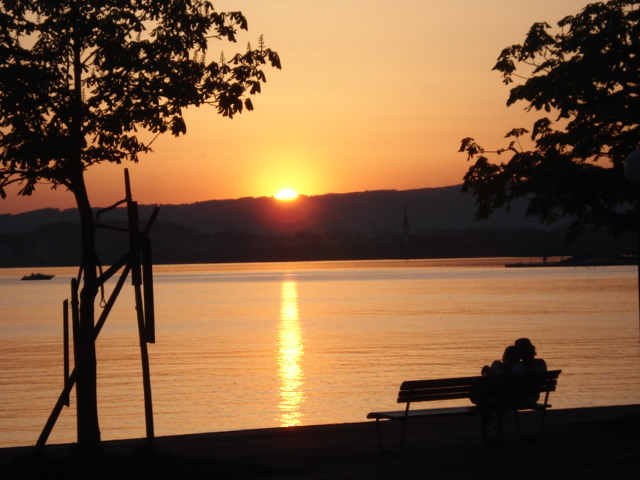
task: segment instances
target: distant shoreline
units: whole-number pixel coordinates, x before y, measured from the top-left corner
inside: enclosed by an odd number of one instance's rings
[[[505,267],[510,268],[545,267],[577,267],[586,266],[588,267],[605,266],[638,265],[638,260],[637,256],[629,255],[611,255],[609,256],[576,256],[558,261],[548,261],[544,257],[542,262],[535,262],[531,261],[530,263],[523,262],[509,263],[505,264]]]

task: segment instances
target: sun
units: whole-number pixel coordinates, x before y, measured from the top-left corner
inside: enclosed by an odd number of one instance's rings
[[[276,193],[275,198],[279,200],[292,200],[297,198],[298,197],[298,193],[294,190],[293,189],[285,188]]]

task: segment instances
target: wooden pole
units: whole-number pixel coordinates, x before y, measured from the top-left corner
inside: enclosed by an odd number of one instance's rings
[[[140,236],[142,271],[143,299],[145,334],[146,341],[149,343],[155,343],[155,314],[154,303],[153,280],[153,266],[151,244],[148,234],[159,213],[159,208],[157,205],[153,210],[152,214]]]
[[[141,243],[142,274],[143,290],[143,298],[145,337],[146,342],[151,343],[155,343],[155,320],[154,303],[153,280],[152,266],[151,243],[149,237],[144,234]]]
[[[146,337],[145,332],[141,288],[138,284],[134,286],[135,291],[136,307],[138,323],[139,340],[141,355],[145,409],[146,431],[148,444],[152,447],[154,444],[154,428],[153,411],[149,361]]]
[[[636,184],[637,197],[638,199],[636,205],[637,227],[636,237],[637,247],[637,257],[636,259],[638,263],[637,268],[638,297],[639,317],[639,328],[640,326],[640,184]]]
[[[79,338],[80,323],[79,316],[79,300],[78,296],[79,286],[79,281],[74,277],[71,281],[71,312],[72,334],[73,343],[74,363],[74,369],[78,363],[80,343],[81,345]]]
[[[146,431],[147,439],[149,446],[153,448],[154,442],[154,425],[149,361],[145,330],[145,314],[141,289],[142,282],[141,265],[140,239],[137,202],[132,200],[130,183],[128,169],[125,169],[125,184],[129,226],[130,264],[132,275],[132,284],[134,288],[141,357],[143,380],[143,387],[145,410]]]
[[[66,298],[63,302],[63,346],[64,368],[64,380],[63,385],[66,387],[68,383],[69,375],[69,365],[70,361],[69,348],[69,327],[68,304],[69,303]],[[65,406],[70,407],[70,402],[69,396],[68,394],[64,400]]]

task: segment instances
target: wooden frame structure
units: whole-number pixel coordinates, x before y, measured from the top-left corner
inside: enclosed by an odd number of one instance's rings
[[[124,232],[129,235],[129,250],[118,260],[101,274],[98,280],[99,288],[104,289],[104,284],[121,269],[123,269],[94,327],[93,333],[89,341],[94,344],[129,274],[134,289],[140,349],[142,365],[146,430],[147,441],[151,447],[154,443],[154,426],[149,361],[147,343],[155,343],[155,321],[151,245],[148,234],[160,210],[157,205],[143,230],[139,231],[138,205],[132,198],[128,169],[125,169],[125,184],[126,198],[111,206],[96,212],[96,226]],[[82,267],[77,278],[71,279],[71,302],[64,300],[63,305],[64,380],[64,387],[36,443],[36,448],[43,448],[64,406],[69,406],[69,395],[77,379],[78,366],[83,363],[91,345],[81,345],[78,340],[79,320],[79,285],[82,274]],[[103,225],[98,222],[100,215],[125,203],[127,208],[128,224],[127,229]],[[69,335],[69,309],[71,313],[71,323],[73,340],[74,368],[70,372]]]

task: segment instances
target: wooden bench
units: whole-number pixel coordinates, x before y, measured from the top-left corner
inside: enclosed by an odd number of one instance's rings
[[[517,411],[530,410],[541,412],[540,430],[538,439],[542,438],[546,411],[551,406],[548,402],[550,392],[555,391],[558,377],[562,370],[554,370],[545,372],[454,378],[412,381],[404,381],[400,387],[397,402],[406,404],[405,409],[396,411],[372,412],[367,415],[367,419],[375,419],[380,445],[384,449],[380,420],[401,421],[403,425],[398,452],[403,449],[407,421],[411,419],[447,415],[474,415],[499,412],[514,411],[519,437],[523,438]],[[474,403],[467,406],[444,408],[410,410],[411,404],[416,402],[445,401],[456,399],[468,399]]]

